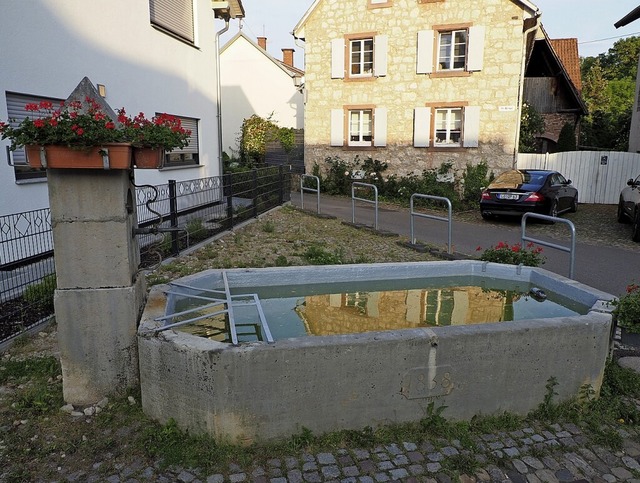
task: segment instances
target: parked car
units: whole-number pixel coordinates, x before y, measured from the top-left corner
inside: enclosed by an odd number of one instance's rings
[[[618,205],[617,214],[618,222],[625,223],[632,222],[632,240],[636,242],[640,242],[640,175],[635,179],[629,179],[627,183],[628,186],[621,191]]]
[[[557,217],[560,213],[577,211],[578,201],[578,192],[565,177],[558,172],[549,170],[519,169],[502,173],[483,190],[480,202],[481,215],[485,220],[495,216],[508,215],[515,216],[530,212]]]

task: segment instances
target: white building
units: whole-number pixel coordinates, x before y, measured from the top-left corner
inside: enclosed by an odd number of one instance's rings
[[[221,174],[218,113],[219,105],[217,55],[220,34],[225,30],[225,20],[245,16],[241,0],[217,1],[176,0],[169,2],[162,0],[30,0],[3,2],[0,23],[3,67],[0,71],[0,120],[24,116],[25,103],[45,99],[57,101],[64,100],[85,75],[94,83],[104,86],[105,100],[115,109],[124,107],[129,114],[145,113],[148,117],[164,112],[179,116],[194,133],[191,145],[182,152],[169,155],[167,168],[135,172],[137,183],[162,184],[171,179],[184,180]],[[8,153],[9,141],[1,141],[0,146],[0,215],[48,207],[48,199],[45,173],[27,168],[23,151]]]
[[[243,120],[255,114],[264,118],[270,118],[281,127],[302,129],[304,120],[304,101],[302,92],[303,72],[293,66],[293,49],[283,49],[283,60],[281,61],[271,56],[266,50],[266,37],[259,37],[257,43],[240,31],[221,48],[220,60],[223,140],[223,150],[230,155],[237,149],[237,139],[241,131]]]

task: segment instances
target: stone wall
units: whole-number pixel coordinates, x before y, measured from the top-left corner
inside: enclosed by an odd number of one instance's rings
[[[523,53],[523,21],[529,14],[511,0],[465,0],[419,3],[415,0],[395,0],[392,6],[384,8],[367,8],[367,0],[326,0],[319,3],[304,25],[306,66],[305,75],[307,98],[305,110],[305,165],[309,173],[315,162],[323,166],[325,158],[336,156],[351,161],[357,153],[362,158],[370,157],[389,163],[389,172],[401,175],[441,166],[443,162],[453,161],[457,168],[463,168],[469,163],[476,164],[484,159],[492,169],[504,170],[513,166],[519,119],[519,106]],[[445,77],[416,73],[417,32],[438,26],[456,24],[482,26],[486,28],[482,70],[452,77]],[[480,107],[480,134],[478,148],[413,148],[413,123],[414,109],[435,103],[459,103]],[[388,36],[387,76],[359,81],[331,78],[331,40],[360,32]],[[387,146],[378,148],[330,147],[331,109],[341,109],[346,105],[366,105],[387,108]]]

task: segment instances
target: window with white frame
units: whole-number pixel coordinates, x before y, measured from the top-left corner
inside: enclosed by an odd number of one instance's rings
[[[446,108],[442,109],[435,109],[435,131],[434,142],[436,146],[453,147],[461,145],[462,127],[463,113],[461,108]]]
[[[387,76],[387,61],[388,35],[359,34],[331,40],[331,79],[342,79],[346,78],[363,80]]]
[[[373,117],[371,109],[358,109],[354,110],[349,110],[349,129],[348,146],[372,146],[373,134],[372,128],[373,126]]]
[[[171,167],[191,165],[195,165],[199,163],[199,151],[198,120],[194,118],[175,116],[181,120],[182,127],[187,130],[191,131],[188,145],[181,149],[175,149],[165,154],[165,166]]]
[[[467,148],[474,148],[479,146],[480,123],[480,106],[467,106],[464,102],[458,105],[447,105],[428,107],[419,107],[414,109],[414,147],[421,148],[454,148],[458,147]]]
[[[470,72],[482,71],[483,67],[485,27],[478,25],[465,26],[460,25],[456,26],[438,26],[432,30],[422,30],[417,33],[417,52],[416,73],[448,76],[455,75],[466,75]]]
[[[356,39],[350,41],[350,77],[367,76],[373,76],[374,54],[374,42],[373,38],[368,38],[366,39]]]
[[[150,16],[151,24],[176,37],[191,44],[195,44],[194,25],[194,15],[193,0],[149,0]]]
[[[331,109],[331,122],[330,145],[342,147],[346,146],[351,147],[382,147],[386,146],[387,140],[387,108],[368,105],[355,105],[351,106],[345,106],[341,109]]]
[[[467,45],[467,29],[462,30],[457,30],[439,33],[438,58],[437,65],[439,70],[461,70],[465,69]]]

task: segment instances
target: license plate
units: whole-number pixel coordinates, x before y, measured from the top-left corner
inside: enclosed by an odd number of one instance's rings
[[[505,193],[496,194],[498,199],[509,200],[518,200],[520,195],[516,194]]]

